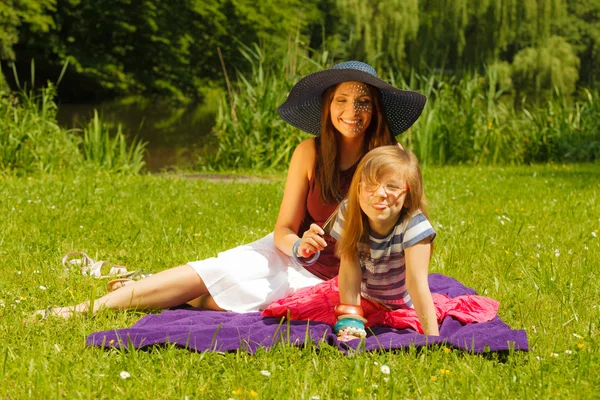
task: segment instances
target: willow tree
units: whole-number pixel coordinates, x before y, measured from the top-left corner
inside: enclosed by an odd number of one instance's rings
[[[377,68],[395,66],[401,63],[405,57],[405,42],[415,39],[419,28],[419,0],[335,0],[335,4],[339,18],[337,29],[337,33],[345,37],[344,43],[349,57],[367,61]]]
[[[543,44],[551,35],[552,20],[566,13],[566,0],[420,0],[419,5],[419,26],[418,35],[406,45],[410,60],[413,67],[426,65],[433,68],[444,68],[452,70],[478,69],[491,61],[502,57],[509,58],[519,49]]]

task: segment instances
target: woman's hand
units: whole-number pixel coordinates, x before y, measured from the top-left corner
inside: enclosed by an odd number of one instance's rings
[[[297,256],[307,258],[316,253],[320,251],[324,250],[327,244],[323,237],[324,233],[325,233],[321,227],[314,223],[313,222],[308,230],[303,233],[300,244],[297,251]]]

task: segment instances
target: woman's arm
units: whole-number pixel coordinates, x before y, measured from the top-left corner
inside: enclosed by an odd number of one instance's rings
[[[413,303],[416,312],[424,332],[428,335],[433,336],[439,336],[439,330],[436,312],[428,283],[428,270],[431,253],[431,246],[430,238],[427,238],[422,241],[412,246],[405,249],[406,267],[406,286]]]
[[[340,266],[338,278],[338,282],[340,297],[340,304],[360,305],[362,273],[358,257],[355,255],[349,256],[345,255],[340,258]]]
[[[284,193],[274,231],[274,239],[276,247],[281,251],[291,256],[294,243],[301,238],[296,233],[300,226],[306,210],[306,200],[309,187],[309,181],[314,171],[316,156],[315,139],[307,139],[299,144],[293,154],[288,171]],[[301,244],[298,250],[299,256],[307,257],[320,250],[324,249],[327,243],[320,235],[324,233],[318,225],[312,224],[309,230],[303,236]]]

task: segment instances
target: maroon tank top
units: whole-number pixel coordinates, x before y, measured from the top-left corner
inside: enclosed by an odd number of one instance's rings
[[[316,182],[315,174],[314,173],[309,183],[309,189],[306,202],[307,205],[305,214],[298,233],[300,237],[309,228],[312,223],[316,223],[322,227],[325,222],[338,206],[338,202],[334,202],[325,204],[321,202],[321,192],[320,187]],[[338,275],[339,269],[339,260],[335,254],[335,239],[328,234],[324,237],[327,243],[327,247],[323,250],[317,262],[304,268],[316,276],[325,280],[330,279]],[[344,197],[348,190],[358,162],[346,170],[340,172],[340,192]]]

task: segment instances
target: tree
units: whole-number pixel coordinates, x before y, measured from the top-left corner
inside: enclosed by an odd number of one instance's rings
[[[249,0],[181,0],[172,2],[159,0],[57,0],[56,12],[52,15],[54,26],[49,35],[39,35],[37,31],[27,30],[23,45],[19,49],[22,55],[48,60],[53,65],[61,65],[68,59],[73,67],[71,74],[78,73],[97,82],[111,95],[138,93],[154,93],[182,99],[200,96],[200,88],[222,78],[222,69],[218,54],[219,48],[226,63],[235,65],[243,59],[237,50],[239,43],[273,42],[277,51],[285,52],[285,43],[296,29],[302,29],[315,15],[314,1],[294,0],[282,3],[275,0],[264,0],[259,3]]]
[[[21,25],[27,25],[31,31],[46,32],[52,27],[53,22],[51,17],[45,13],[54,9],[55,4],[55,0],[3,0],[0,4],[0,62],[3,60],[14,61],[15,57],[13,46],[19,41],[19,37]],[[0,68],[0,90],[5,84],[4,77]]]

